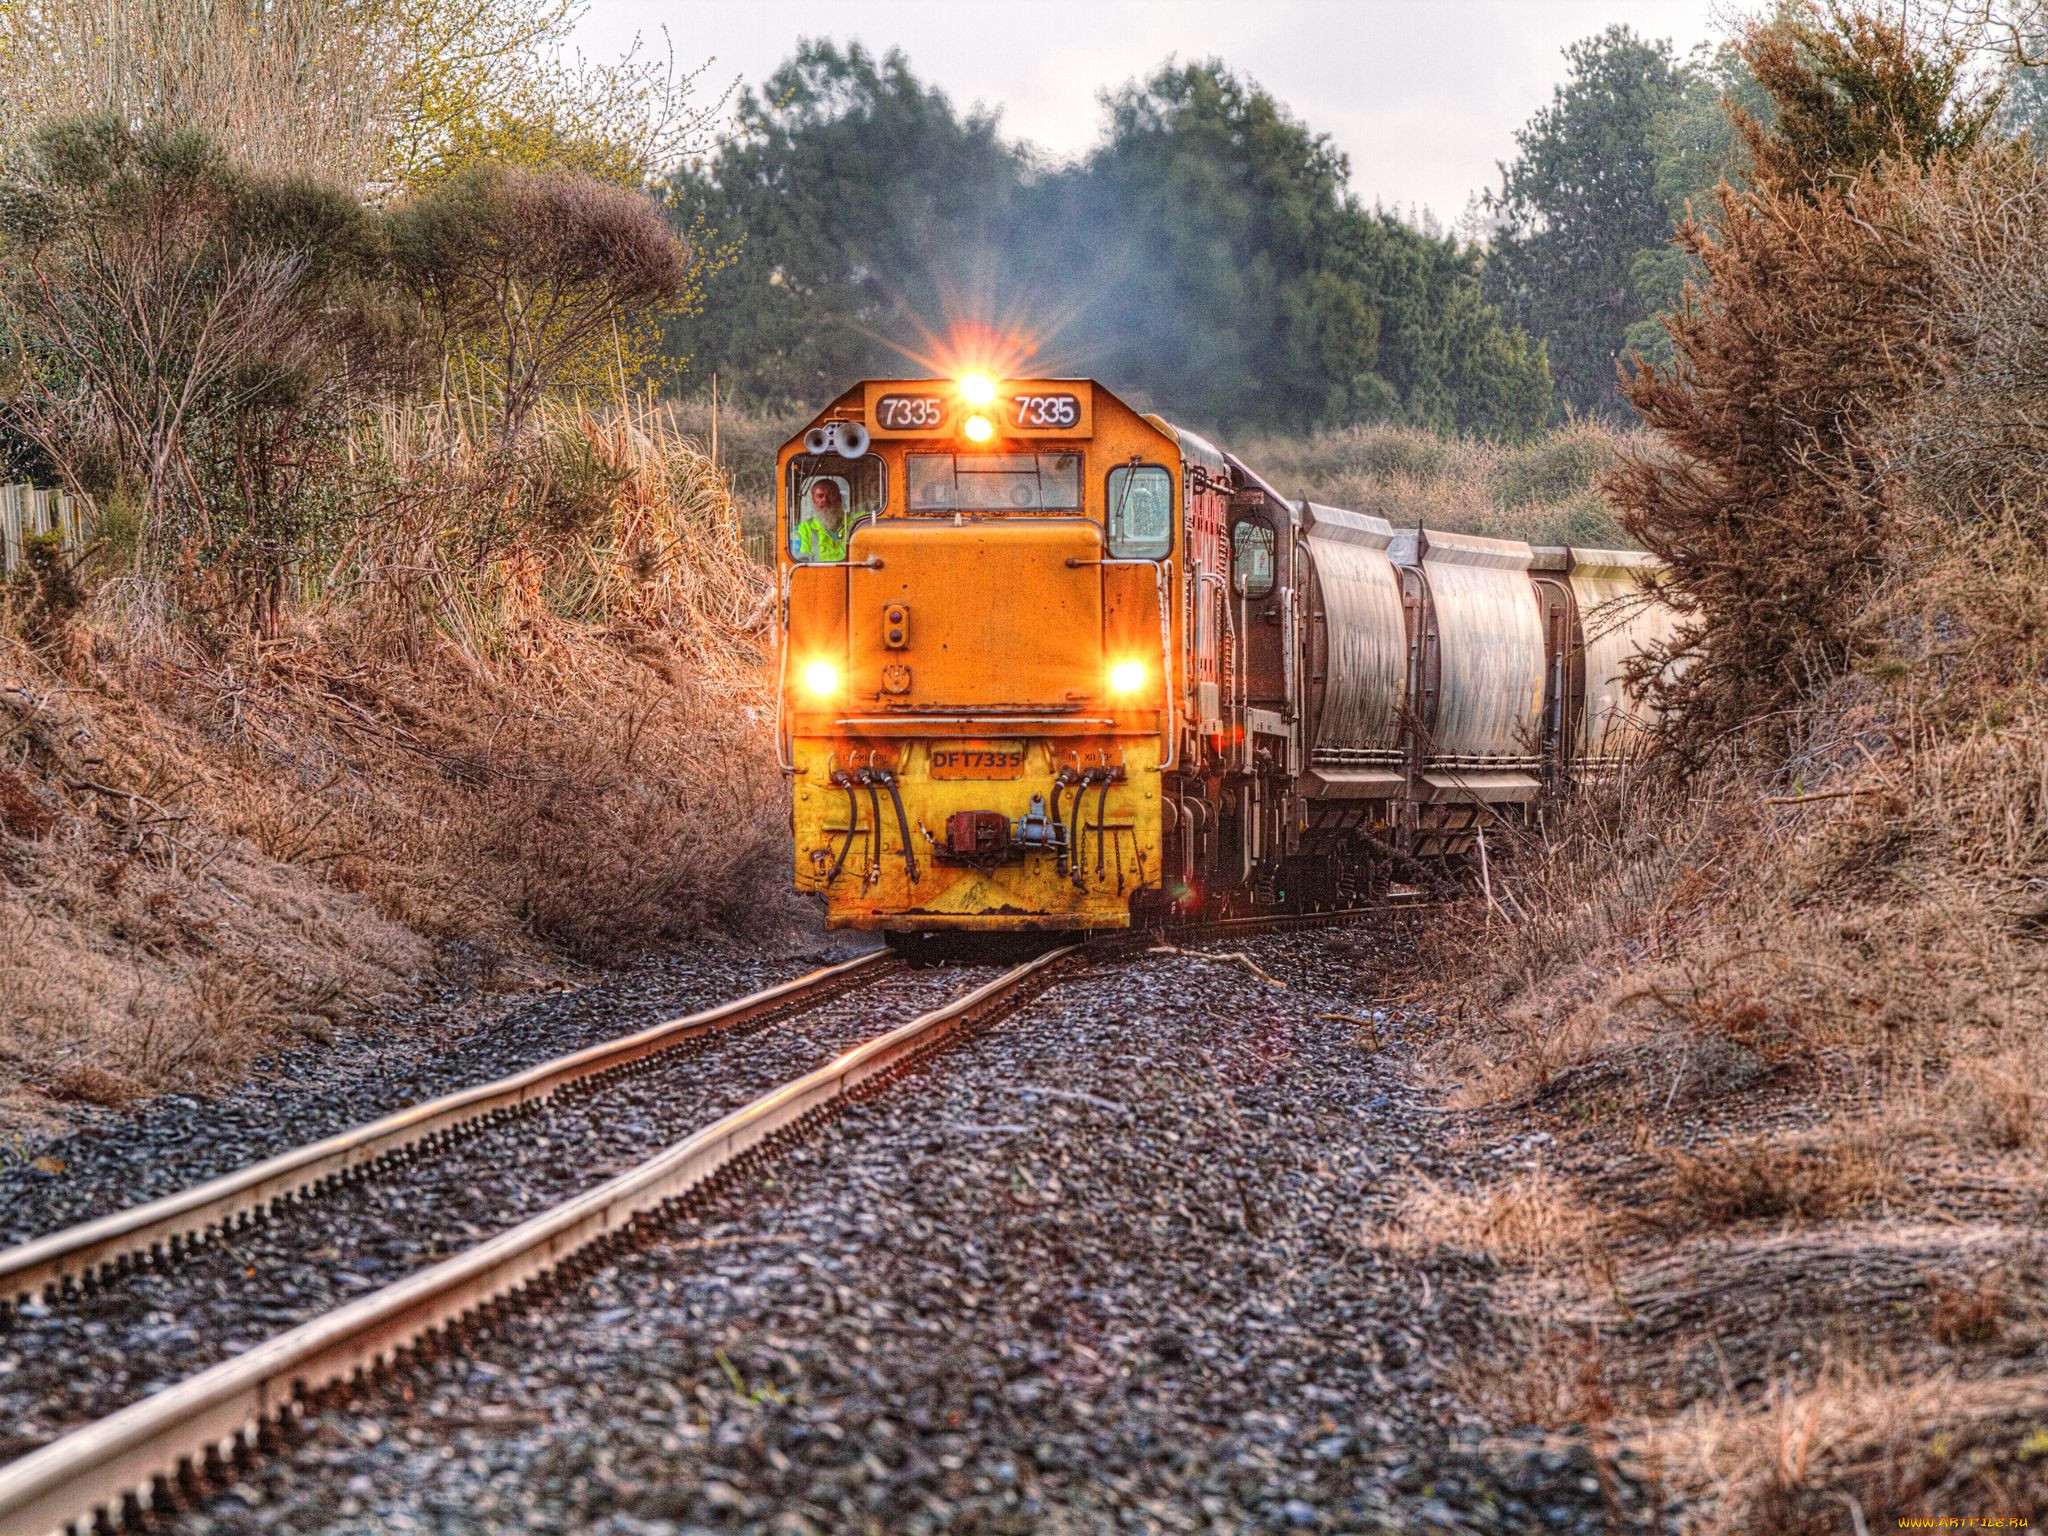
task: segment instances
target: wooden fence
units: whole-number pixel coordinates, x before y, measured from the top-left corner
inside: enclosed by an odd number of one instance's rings
[[[61,534],[66,549],[78,547],[84,536],[79,505],[69,493],[58,489],[42,489],[26,484],[0,485],[0,576],[23,563],[26,539],[51,533]]]

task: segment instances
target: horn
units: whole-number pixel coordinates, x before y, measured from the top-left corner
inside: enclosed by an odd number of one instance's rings
[[[854,459],[864,456],[868,450],[870,442],[869,434],[865,426],[857,422],[838,423],[837,440],[837,451],[842,457]]]
[[[833,439],[825,427],[813,427],[807,433],[804,440],[806,451],[813,455],[821,455],[826,452]]]

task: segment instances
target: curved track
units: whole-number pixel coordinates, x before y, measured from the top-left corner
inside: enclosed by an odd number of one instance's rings
[[[395,1112],[389,1116],[154,1201],[0,1251],[0,1309],[94,1285],[143,1264],[167,1260],[221,1233],[245,1226],[278,1203],[330,1187],[410,1150],[443,1147],[462,1129],[495,1123],[538,1106],[570,1083],[589,1081],[690,1041],[818,1002],[874,979],[894,967],[893,957],[878,951],[727,1003],[553,1060],[505,1078]]]
[[[958,1032],[1005,1014],[1042,989],[1061,962],[1085,949],[1122,948],[1150,937],[1133,933],[1046,953],[781,1085],[631,1168],[455,1256],[338,1307],[0,1466],[0,1536],[42,1536],[54,1530],[102,1528],[195,1495],[238,1455],[269,1446],[322,1395],[489,1314],[508,1299],[567,1277],[638,1221],[788,1140],[855,1094],[878,1085]],[[413,1109],[158,1201],[0,1253],[0,1293],[12,1298],[67,1295],[260,1218],[271,1207],[404,1158],[459,1143],[468,1128],[497,1124],[543,1102],[569,1083],[605,1077],[693,1039],[785,1013],[865,984],[894,967],[878,953]],[[1174,938],[1355,923],[1416,902],[1411,898],[1340,913],[1232,919],[1176,926]]]

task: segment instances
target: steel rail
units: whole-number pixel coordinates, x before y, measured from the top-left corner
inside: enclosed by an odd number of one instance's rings
[[[460,1127],[542,1102],[570,1083],[610,1071],[697,1037],[731,1028],[768,1012],[838,992],[892,962],[886,951],[876,951],[700,1012],[534,1066],[514,1075],[406,1108],[372,1122],[169,1195],[0,1251],[0,1308],[98,1279],[105,1272],[123,1270],[139,1258],[180,1250],[312,1187],[356,1173],[416,1144],[449,1135]]]
[[[1170,924],[1157,930],[1170,938],[1191,938],[1218,937],[1231,933],[1289,932],[1329,927],[1350,927],[1393,912],[1426,907],[1436,904],[1426,894],[1412,887],[1392,892],[1378,901],[1361,906],[1318,912],[1253,914],[1213,919],[1196,919]]]
[[[679,1197],[778,1135],[794,1132],[863,1085],[912,1061],[957,1031],[991,1016],[1082,945],[1069,945],[1033,959],[956,1000],[877,1037],[700,1130],[641,1165],[465,1252],[319,1317],[0,1467],[0,1536],[38,1536],[115,1521],[151,1508],[159,1488],[264,1440],[307,1396],[395,1362],[400,1352],[476,1311],[534,1283],[581,1252]]]

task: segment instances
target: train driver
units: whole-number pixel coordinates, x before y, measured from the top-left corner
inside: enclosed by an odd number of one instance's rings
[[[840,486],[834,479],[822,476],[811,481],[808,494],[810,509],[794,530],[795,559],[811,562],[840,562],[846,559],[845,501]]]

